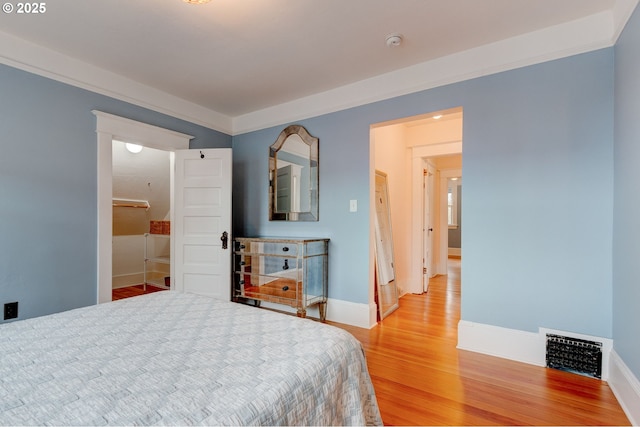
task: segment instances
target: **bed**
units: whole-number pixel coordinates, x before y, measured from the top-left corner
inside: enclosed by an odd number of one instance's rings
[[[360,343],[344,330],[314,321],[192,294],[168,291],[154,293],[37,318],[0,325],[0,425],[383,425]]]

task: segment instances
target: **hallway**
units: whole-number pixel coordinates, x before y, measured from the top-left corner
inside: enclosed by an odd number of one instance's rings
[[[336,324],[350,332],[363,343],[384,423],[388,425],[630,425],[608,385],[602,381],[574,374],[521,363],[457,349],[457,325],[460,318],[460,259],[449,259],[448,275],[431,278],[428,294],[418,295],[409,294],[400,299],[400,308],[371,330]]]

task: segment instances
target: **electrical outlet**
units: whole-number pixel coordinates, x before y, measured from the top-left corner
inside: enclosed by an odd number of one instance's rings
[[[12,302],[10,303],[5,303],[4,306],[4,320],[14,319],[18,317],[18,302]]]

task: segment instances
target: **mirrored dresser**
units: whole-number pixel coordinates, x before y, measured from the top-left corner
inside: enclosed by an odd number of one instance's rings
[[[328,262],[328,238],[293,238],[239,237],[234,240],[234,273],[233,300],[237,302],[253,302],[256,306],[263,302],[282,304],[296,308],[298,317],[306,317],[307,307],[318,304],[320,320],[325,321],[326,317]]]

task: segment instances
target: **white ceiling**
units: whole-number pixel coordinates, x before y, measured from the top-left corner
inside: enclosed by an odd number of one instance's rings
[[[213,0],[207,5],[190,5],[178,0],[57,0],[46,2],[46,12],[38,15],[1,14],[0,19],[0,62],[181,117],[226,132],[233,133],[334,110],[471,77],[612,45],[639,0]],[[396,49],[385,46],[386,35],[396,32],[404,35],[404,43]]]

